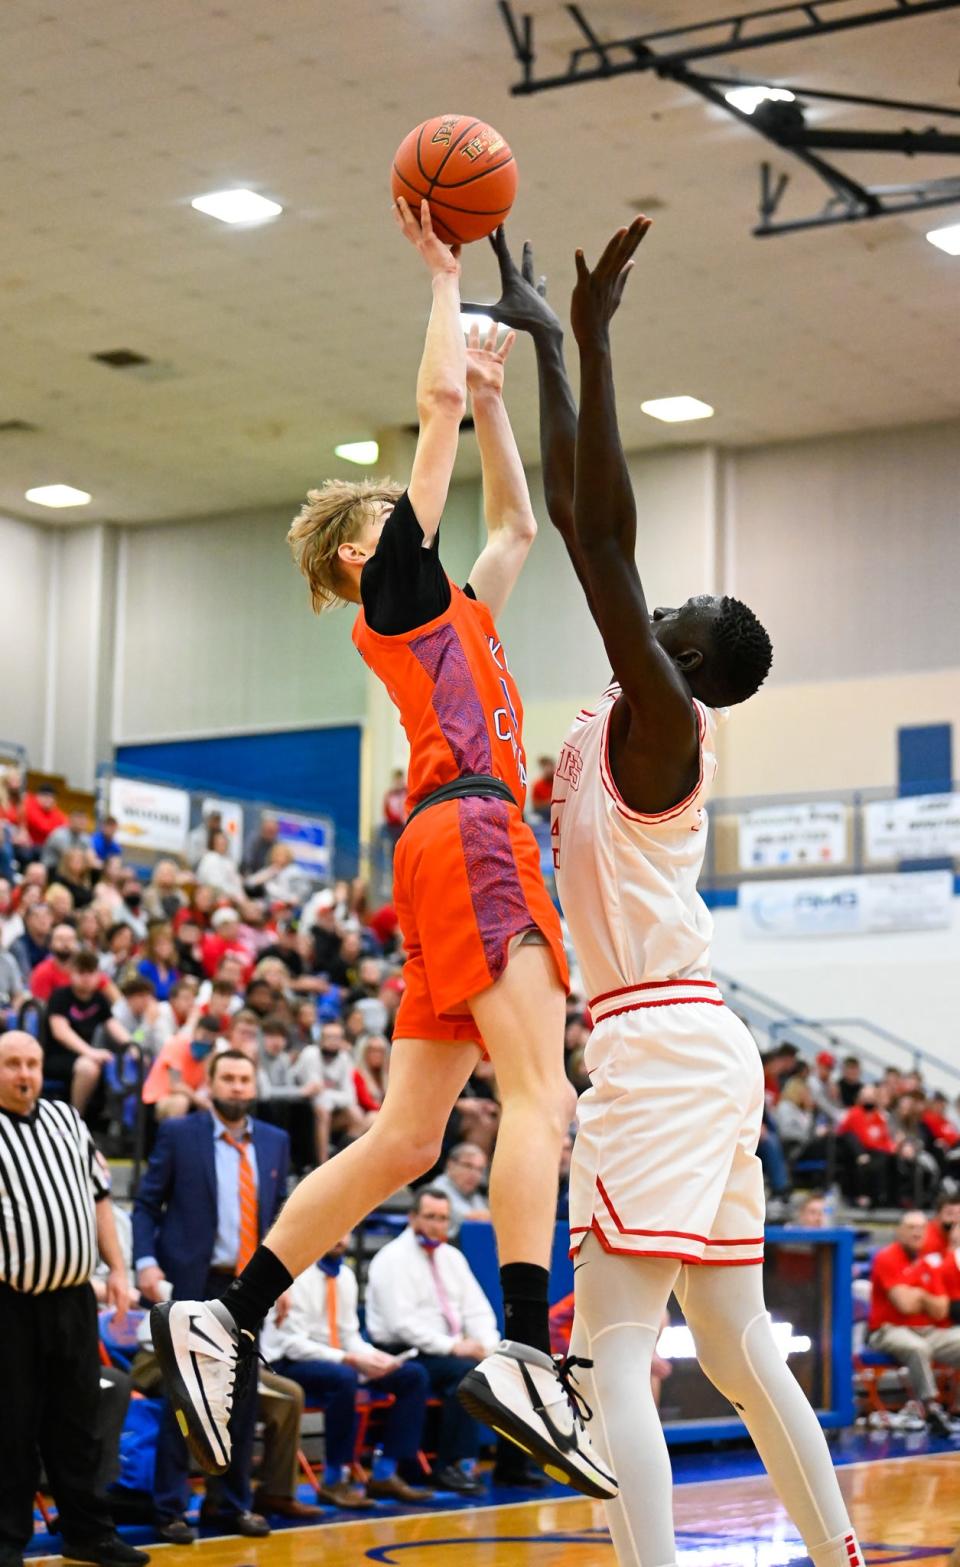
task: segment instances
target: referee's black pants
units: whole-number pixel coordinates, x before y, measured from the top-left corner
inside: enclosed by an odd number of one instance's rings
[[[42,1462],[58,1509],[61,1532],[73,1546],[86,1545],[113,1535],[114,1525],[105,1499],[95,1494],[102,1447],[97,1432],[100,1395],[97,1309],[90,1284],[33,1295],[19,1293],[0,1283],[0,1563],[20,1558],[32,1537],[34,1500]]]

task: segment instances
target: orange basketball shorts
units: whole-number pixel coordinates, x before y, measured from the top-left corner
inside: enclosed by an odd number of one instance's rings
[[[494,797],[465,797],[431,806],[418,815],[403,832],[394,860],[394,900],[408,958],[403,971],[405,989],[394,1027],[394,1038],[481,1041],[466,1002],[497,982],[506,967],[513,939],[527,930],[538,929],[550,949],[560,984],[568,990],[569,976],[559,918],[543,883],[537,841],[518,808]]]

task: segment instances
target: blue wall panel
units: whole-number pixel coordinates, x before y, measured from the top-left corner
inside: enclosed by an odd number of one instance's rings
[[[900,727],[897,732],[898,750],[898,792],[900,796],[946,792],[950,792],[952,780],[952,725],[944,724]]]
[[[359,835],[360,729],[355,725],[120,746],[115,752],[118,772],[170,783],[186,789],[216,792],[228,798],[259,800],[300,812],[328,815],[335,821],[339,850],[355,855]]]

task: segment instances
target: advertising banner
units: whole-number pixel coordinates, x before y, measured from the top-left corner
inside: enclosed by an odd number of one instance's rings
[[[334,834],[333,822],[325,818],[313,818],[282,812],[276,812],[279,841],[291,844],[294,850],[296,865],[308,875],[318,880],[328,880],[332,877]]]
[[[186,791],[116,776],[110,780],[108,812],[118,820],[117,840],[125,847],[179,854],[185,852],[190,814],[190,797]]]
[[[885,875],[845,876],[743,883],[739,891],[740,918],[746,935],[752,938],[773,939],[873,934],[949,927],[952,917],[953,879],[949,870]]]
[[[846,810],[841,803],[826,802],[762,808],[743,813],[738,819],[739,865],[742,870],[827,864],[843,864],[847,858]]]
[[[960,793],[946,793],[913,796],[885,801],[872,801],[864,805],[865,858],[872,863],[904,859],[928,859],[960,857]]]

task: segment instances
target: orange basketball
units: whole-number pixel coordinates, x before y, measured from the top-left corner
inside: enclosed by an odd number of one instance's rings
[[[468,243],[485,237],[504,221],[511,208],[517,189],[517,166],[509,146],[492,127],[471,116],[450,114],[429,119],[406,135],[395,154],[392,171],[392,197],[403,196],[418,216],[421,200],[428,199],[435,233],[447,243]]]

